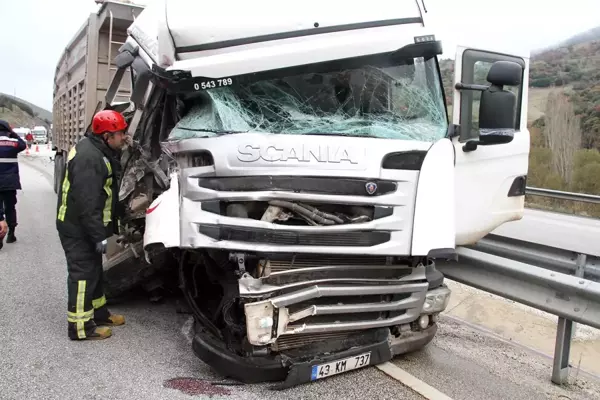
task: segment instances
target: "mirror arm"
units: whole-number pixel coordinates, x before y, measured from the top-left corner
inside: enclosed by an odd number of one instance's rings
[[[464,144],[462,148],[463,152],[471,152],[476,150],[481,143],[481,145],[485,144],[483,143],[478,140],[469,140]]]
[[[485,85],[469,84],[465,84],[461,82],[457,82],[459,83],[456,83],[455,88],[458,90],[468,90],[479,91],[483,92],[489,88],[489,86]]]
[[[464,152],[471,152],[477,150],[477,149],[479,145],[484,146],[486,146],[504,144],[503,142],[490,143],[488,142],[477,139],[473,139],[469,140],[464,144],[462,148]]]

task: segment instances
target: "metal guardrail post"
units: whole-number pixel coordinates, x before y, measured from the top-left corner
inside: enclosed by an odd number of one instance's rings
[[[576,322],[600,329],[600,282],[586,279],[585,275],[590,275],[598,280],[597,257],[580,254],[571,263],[565,250],[546,248],[538,244],[533,249],[524,242],[522,251],[510,251],[511,247],[501,249],[503,242],[496,237],[480,241],[474,248],[457,247],[459,262],[440,260],[435,261],[437,269],[450,279],[500,296],[557,316],[558,320],[552,376],[552,382],[562,384],[567,382],[570,368],[569,360],[573,330]],[[568,272],[563,273],[555,270]]]
[[[438,269],[448,278],[558,316],[558,320],[553,363],[552,382],[556,384],[567,384],[570,368],[569,362],[572,339],[576,326],[576,321],[600,329],[600,271],[598,257],[578,254],[574,264],[574,252],[490,234],[474,245],[457,249],[459,256],[459,263],[438,262]],[[570,201],[600,204],[600,196],[587,194],[567,192],[531,187],[526,187],[526,194]]]
[[[551,379],[553,383],[561,385],[567,383],[569,375],[569,362],[571,345],[573,333],[575,331],[576,323],[568,319],[559,316],[557,327],[557,331],[553,364],[553,370]],[[587,256],[583,254],[579,254],[577,258],[575,276],[582,278],[584,277]]]
[[[569,359],[573,328],[573,322],[565,318],[559,317],[557,328],[557,332],[554,357],[553,361],[552,382],[561,385],[567,383],[569,374]]]

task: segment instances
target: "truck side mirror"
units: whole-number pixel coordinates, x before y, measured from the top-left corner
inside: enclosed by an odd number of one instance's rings
[[[487,80],[491,85],[485,90],[481,94],[479,114],[480,144],[485,145],[508,143],[513,140],[516,123],[517,110],[516,95],[509,91],[504,89],[504,86],[516,86],[521,83],[522,67],[516,63],[508,61],[497,61],[491,67],[487,76]]]
[[[516,126],[517,107],[515,94],[505,89],[504,86],[516,86],[521,83],[523,68],[518,63],[507,61],[496,61],[491,67],[486,78],[490,85],[468,84],[460,82],[455,85],[456,89],[461,90],[481,91],[479,110],[479,138],[475,140],[469,140],[462,149],[466,152],[477,150],[478,145],[490,145],[508,143],[513,140]]]

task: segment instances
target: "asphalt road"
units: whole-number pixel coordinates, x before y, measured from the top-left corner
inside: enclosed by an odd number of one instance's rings
[[[536,243],[591,255],[600,256],[600,220],[596,219],[531,209],[526,209],[523,219],[506,223],[496,229],[493,233],[503,236]]]
[[[203,398],[240,399],[342,399],[355,398],[400,399],[421,399],[426,398],[374,367],[341,375],[281,392],[270,390],[270,385],[215,386],[209,382],[222,380],[193,355],[186,334],[189,316],[175,313],[175,304],[152,305],[143,298],[114,307],[113,311],[125,314],[127,318],[126,326],[114,328],[114,337],[104,341],[77,343],[68,340],[66,334],[66,271],[64,257],[54,226],[56,199],[50,183],[50,174],[32,168],[29,163],[21,162],[23,190],[19,195],[20,225],[17,232],[18,242],[4,247],[0,252],[0,399],[180,399]],[[396,359],[395,364],[453,399],[582,399],[600,399],[600,386],[596,380],[581,373],[568,387],[558,387],[550,384],[551,363],[550,359],[448,318],[442,318],[438,335],[425,350]],[[179,389],[195,388],[197,395],[192,397]],[[43,163],[47,171],[51,171],[51,164],[39,159],[38,169]]]

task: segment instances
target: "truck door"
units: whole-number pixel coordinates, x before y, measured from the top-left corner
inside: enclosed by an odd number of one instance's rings
[[[456,246],[472,244],[505,222],[521,219],[524,211],[524,199],[530,142],[529,132],[527,128],[528,58],[471,48],[459,47],[456,55],[452,115],[457,134],[452,138],[455,151],[455,206]],[[514,112],[513,122],[507,124],[507,112]],[[496,81],[493,86],[489,80]]]

